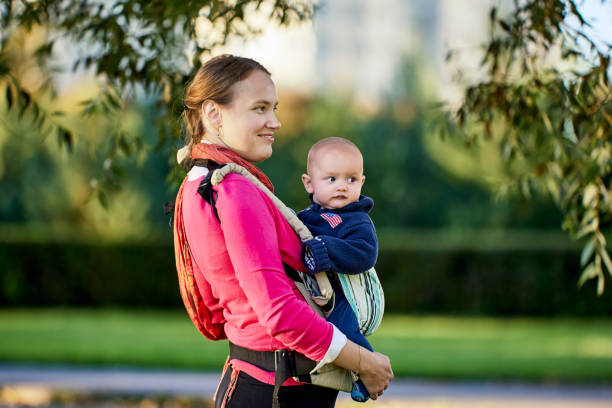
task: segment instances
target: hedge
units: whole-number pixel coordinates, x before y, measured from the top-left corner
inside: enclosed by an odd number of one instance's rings
[[[579,270],[579,254],[576,249],[536,250],[467,250],[381,249],[376,267],[385,291],[388,313],[431,313],[485,315],[546,315],[609,316],[612,312],[612,287],[608,287],[604,295],[598,297],[591,282],[579,290],[576,286]],[[1,243],[0,248],[0,307],[48,306],[76,306],[151,307],[158,308],[181,307],[172,247],[167,244],[99,245],[93,244]]]

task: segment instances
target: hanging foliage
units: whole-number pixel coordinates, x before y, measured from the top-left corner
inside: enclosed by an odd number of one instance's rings
[[[594,40],[589,22],[582,15],[575,0],[515,0],[510,14],[499,16],[496,7],[490,11],[491,35],[485,47],[481,67],[486,72],[485,79],[466,88],[460,106],[447,110],[450,125],[445,130],[464,139],[467,145],[473,145],[483,139],[492,139],[499,143],[500,151],[511,176],[499,186],[501,191],[515,191],[528,197],[536,190],[546,190],[554,199],[564,214],[563,228],[575,238],[586,240],[581,258],[582,274],[578,281],[579,286],[589,279],[597,279],[597,294],[603,294],[607,271],[612,277],[612,262],[607,250],[607,234],[612,224],[612,98],[610,76],[610,53],[612,45]]]
[[[202,56],[233,37],[245,37],[256,34],[262,21],[284,25],[310,18],[313,12],[312,2],[307,0],[197,0],[185,1],[163,0],[48,0],[42,1],[11,0],[0,3],[0,92],[4,92],[7,109],[19,113],[19,120],[33,120],[41,136],[56,135],[59,144],[70,150],[76,136],[87,138],[87,134],[76,134],[76,130],[64,125],[62,119],[64,112],[49,107],[56,96],[53,78],[58,68],[53,57],[55,51],[64,51],[75,60],[70,68],[73,72],[85,70],[95,75],[101,90],[96,97],[82,102],[82,115],[101,115],[110,118],[139,96],[151,97],[159,112],[155,123],[160,139],[151,147],[159,149],[180,138],[181,132],[179,119],[183,109],[182,100],[185,85],[199,67]],[[111,141],[105,154],[107,158],[96,184],[97,194],[102,203],[106,192],[118,189],[121,170],[114,161],[118,154],[130,156],[143,150],[143,135],[126,135],[119,126],[107,136]],[[45,38],[32,55],[41,74],[45,79],[38,87],[28,87],[23,80],[23,74],[15,63],[15,54],[23,51],[25,38],[30,31],[45,30]],[[40,103],[41,98],[51,99],[51,103]]]

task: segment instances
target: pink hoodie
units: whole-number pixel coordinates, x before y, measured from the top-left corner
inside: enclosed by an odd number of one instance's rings
[[[229,340],[235,344],[252,349],[268,351],[282,349],[295,350],[316,361],[322,360],[332,341],[333,327],[309,307],[284,270],[282,262],[298,270],[304,270],[300,257],[301,245],[299,239],[271,200],[249,180],[237,174],[230,174],[214,189],[217,193],[216,207],[221,221],[220,225],[214,214],[211,206],[196,192],[203,177],[186,182],[183,194],[183,214],[186,233],[192,255],[196,280],[205,279],[211,284],[213,298],[202,293],[208,307],[218,319],[224,319],[224,329]],[[234,365],[259,380],[270,384],[274,384],[274,375],[244,362],[233,361]],[[292,380],[288,380],[284,385],[295,384]]]

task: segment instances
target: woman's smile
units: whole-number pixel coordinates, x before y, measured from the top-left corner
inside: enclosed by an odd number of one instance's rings
[[[273,133],[268,133],[270,134],[260,134],[259,136],[268,141],[271,143],[273,143],[275,140]]]

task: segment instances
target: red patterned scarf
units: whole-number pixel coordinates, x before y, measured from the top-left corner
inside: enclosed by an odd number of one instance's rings
[[[213,316],[203,300],[203,295],[212,300],[212,290],[209,283],[205,282],[204,287],[198,286],[194,276],[192,258],[186,236],[182,211],[182,202],[185,179],[181,185],[176,198],[174,214],[174,244],[175,256],[180,292],[187,311],[196,328],[206,337],[213,340],[226,339],[222,322],[213,322]],[[218,145],[199,143],[192,147],[191,159],[208,159],[220,164],[235,163],[244,167],[272,191],[273,187],[267,176],[253,164],[242,158],[230,149]]]
[[[244,159],[230,149],[228,148],[213,144],[203,143],[199,143],[192,147],[191,156],[192,159],[209,159],[221,165],[227,163],[235,163],[245,168],[265,185],[270,191],[274,191],[272,184],[268,177],[258,168],[250,162]]]

